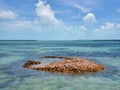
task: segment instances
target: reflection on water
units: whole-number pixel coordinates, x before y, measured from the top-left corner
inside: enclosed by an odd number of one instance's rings
[[[120,41],[0,41],[0,90],[119,90],[120,88],[120,84],[119,86],[120,80],[120,67],[119,69],[120,63]],[[82,57],[95,61],[104,65],[108,68],[107,69],[103,71],[98,73],[94,73],[77,75],[60,74],[56,73],[52,73],[44,72],[40,71],[40,72],[33,70],[26,69],[22,67],[23,63],[27,60],[37,60],[45,63],[49,63],[55,61],[59,61],[59,59],[43,59],[42,57],[49,55],[58,55],[65,56]]]

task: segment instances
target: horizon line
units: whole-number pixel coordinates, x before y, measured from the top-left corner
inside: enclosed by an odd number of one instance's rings
[[[0,41],[88,41],[86,40],[93,41],[120,41],[120,39],[79,39],[71,40],[73,39],[69,40],[41,40],[29,39],[0,39]]]

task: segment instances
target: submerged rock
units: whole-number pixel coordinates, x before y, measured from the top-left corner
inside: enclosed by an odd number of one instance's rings
[[[26,68],[33,69],[43,71],[55,72],[62,73],[67,73],[72,74],[77,73],[75,74],[83,73],[94,72],[98,72],[105,69],[105,66],[104,66],[100,64],[98,64],[92,61],[86,59],[80,58],[67,57],[59,56],[46,56],[43,58],[57,58],[64,59],[63,61],[57,62],[53,62],[44,66],[40,66],[37,64],[41,64],[40,62],[34,61],[28,61],[22,66]],[[34,66],[37,65],[38,65],[39,66]]]

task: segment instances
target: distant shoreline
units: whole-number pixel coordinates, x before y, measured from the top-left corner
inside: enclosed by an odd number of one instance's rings
[[[108,39],[104,40],[100,39],[102,40],[0,40],[1,41],[120,41],[120,39],[110,39],[106,40]]]

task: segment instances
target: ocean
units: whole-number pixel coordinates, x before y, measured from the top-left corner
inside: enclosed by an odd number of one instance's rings
[[[3,41],[0,41],[0,90],[120,90],[120,41],[118,40],[90,40],[86,40],[56,41],[36,41],[18,40],[9,41],[5,40],[1,40]],[[46,56],[61,56],[80,57],[85,58],[96,62],[102,64],[106,66],[106,70],[97,73],[93,73],[85,74],[74,75],[55,73],[46,72],[42,71],[30,70],[22,67],[24,63],[28,60],[35,60],[45,62],[50,62],[57,61],[57,59],[44,59],[41,57]]]

